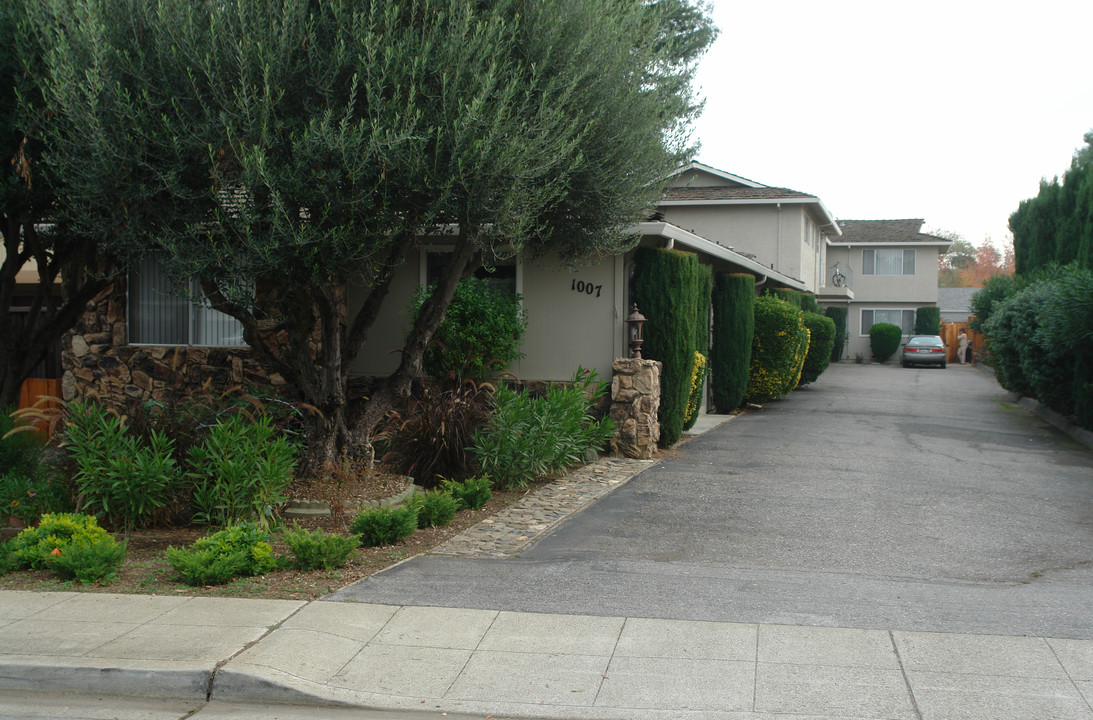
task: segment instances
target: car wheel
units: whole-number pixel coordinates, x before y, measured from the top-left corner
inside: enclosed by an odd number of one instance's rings
[[[941,370],[942,369],[945,369],[947,365],[946,362],[942,362],[940,365]]]
[[[908,362],[904,361],[901,363],[903,368],[907,368],[911,366],[910,365]]]

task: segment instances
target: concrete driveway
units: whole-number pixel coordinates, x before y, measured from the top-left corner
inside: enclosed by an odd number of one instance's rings
[[[1093,639],[1093,453],[1013,404],[988,373],[972,367],[903,369],[896,366],[836,365],[811,386],[698,437],[565,524],[515,559],[489,560],[428,556],[417,558],[346,589],[336,598],[368,602],[579,614],[1081,638]]]

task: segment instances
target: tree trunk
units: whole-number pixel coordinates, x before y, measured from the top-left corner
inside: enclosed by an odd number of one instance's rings
[[[402,351],[399,366],[365,402],[359,414],[353,418],[351,428],[355,444],[364,454],[370,468],[374,460],[372,440],[376,427],[401,398],[408,396],[412,381],[422,375],[422,358],[436,330],[442,322],[457,286],[471,262],[475,249],[474,243],[467,231],[461,230],[456,246],[448,263],[445,267],[434,291],[423,303]]]

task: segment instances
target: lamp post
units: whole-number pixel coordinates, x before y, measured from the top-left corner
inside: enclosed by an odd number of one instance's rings
[[[635,302],[632,306],[632,311],[625,321],[628,327],[629,343],[632,352],[631,357],[635,359],[642,359],[641,353],[640,349],[644,341],[643,336],[643,326],[648,319],[638,311],[638,307]]]

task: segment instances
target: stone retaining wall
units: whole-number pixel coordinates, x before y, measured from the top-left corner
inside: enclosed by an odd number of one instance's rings
[[[125,279],[119,279],[109,288],[88,303],[83,315],[73,330],[67,333],[62,343],[62,364],[61,395],[64,400],[92,399],[120,409],[149,399],[169,404],[204,388],[215,394],[236,386],[259,386],[279,388],[285,385],[280,376],[267,374],[253,358],[250,349],[245,347],[221,348],[185,346],[132,346],[127,343],[127,301]]]

